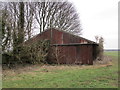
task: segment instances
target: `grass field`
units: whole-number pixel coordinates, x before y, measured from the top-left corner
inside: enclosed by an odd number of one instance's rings
[[[86,65],[80,66],[76,65],[72,66],[65,65],[53,66],[39,66],[39,65],[27,67],[28,68],[22,68],[18,70],[6,70],[3,79],[3,88],[22,88],[20,87],[27,88],[117,88],[118,86],[118,66],[117,62],[118,62],[117,58],[118,56],[117,52],[105,52],[105,55],[107,55],[111,57],[112,58],[112,62],[109,63],[112,65]]]

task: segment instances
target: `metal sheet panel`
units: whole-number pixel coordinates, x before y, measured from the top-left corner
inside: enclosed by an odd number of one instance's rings
[[[63,33],[59,31],[55,30],[50,31],[52,32],[52,38],[51,36],[52,40],[52,44],[62,44],[62,35]]]
[[[92,49],[92,45],[78,45],[80,46],[76,45],[78,46],[72,45],[70,46],[52,46],[52,49],[53,47],[55,51],[56,49],[55,50],[56,47],[58,51],[59,49],[58,54],[58,59],[60,64],[93,64],[93,58],[92,54],[93,56],[92,52],[93,54]],[[53,63],[57,63],[56,62],[55,58],[52,58]],[[51,54],[53,53],[55,52],[51,52]]]

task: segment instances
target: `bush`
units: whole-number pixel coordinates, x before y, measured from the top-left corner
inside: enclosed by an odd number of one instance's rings
[[[21,60],[21,62],[36,64],[37,63],[46,63],[46,59],[48,54],[48,52],[50,45],[49,40],[38,40],[38,41],[31,44],[31,43],[28,45],[23,45],[18,48],[20,48],[19,52],[17,56],[18,60]]]
[[[9,67],[15,65],[17,63],[18,63],[16,58],[14,57],[12,52],[7,52],[6,54],[6,52],[2,54],[2,64],[4,64],[8,66]]]
[[[39,40],[37,41],[32,43],[26,44],[25,43],[17,46],[13,51],[11,55],[8,54],[4,54],[4,59],[8,61],[9,59],[9,62],[12,58],[16,59],[14,61],[18,63],[29,63],[33,64],[40,63],[38,64],[44,63],[48,63],[46,61],[48,53],[49,47],[50,47],[50,43],[49,40]],[[7,55],[7,58],[6,56]]]
[[[96,59],[100,60],[103,60],[103,55],[104,49],[103,44],[104,40],[101,36],[99,39],[99,46],[97,48],[97,54],[98,58]]]

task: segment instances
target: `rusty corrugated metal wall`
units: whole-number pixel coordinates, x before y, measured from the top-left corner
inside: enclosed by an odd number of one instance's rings
[[[91,44],[86,45],[88,44],[77,44],[75,45],[53,45],[51,50],[50,51],[48,58],[48,62],[50,63],[54,63],[67,64],[87,64],[92,65],[93,63],[93,45]],[[56,59],[57,57],[58,59],[58,60]],[[55,51],[56,50],[58,51]]]
[[[51,29],[51,43],[54,44],[64,44],[77,43],[89,43],[89,41],[81,38],[77,36],[73,35],[70,34],[65,32],[54,29]]]

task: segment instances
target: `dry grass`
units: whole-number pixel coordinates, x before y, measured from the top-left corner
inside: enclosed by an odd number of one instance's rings
[[[102,64],[104,63],[99,63],[92,65],[57,65],[53,66],[47,65],[40,66],[42,65],[32,65],[28,66],[30,65],[16,69],[9,69],[3,70],[3,77],[10,76],[14,76],[20,74],[34,74],[36,72],[52,72],[60,70],[68,70],[83,69],[88,69],[92,68],[90,69],[95,68],[107,67],[112,66],[112,64],[110,61],[108,64],[108,62],[105,64],[106,63]]]

